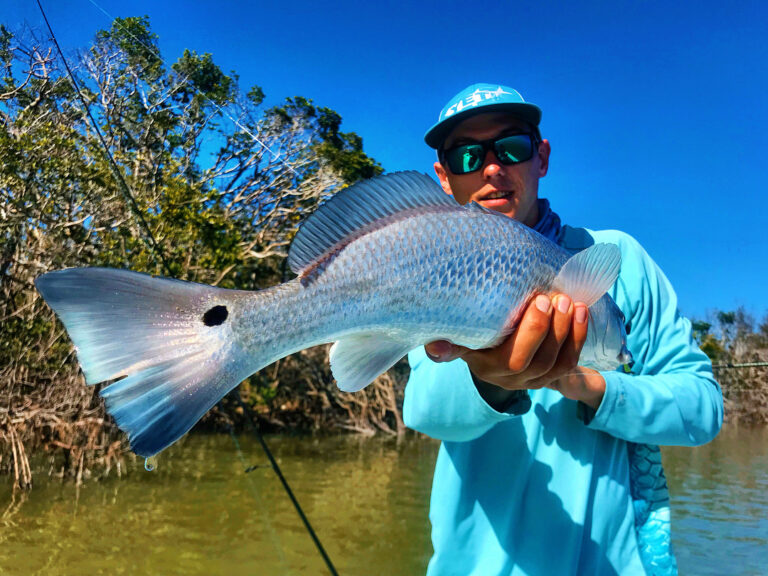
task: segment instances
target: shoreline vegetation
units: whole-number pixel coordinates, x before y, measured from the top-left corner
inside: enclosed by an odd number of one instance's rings
[[[129,269],[240,290],[260,290],[286,280],[285,254],[301,220],[338,189],[382,172],[381,166],[364,152],[362,137],[341,130],[341,115],[298,95],[268,108],[261,87],[241,87],[236,73],[224,74],[209,55],[187,51],[171,65],[160,58],[157,40],[146,17],[116,19],[109,30],[98,31],[91,45],[68,59],[117,166],[112,166],[82,104],[50,42],[29,29],[13,32],[0,26],[0,227],[0,470],[16,487],[29,488],[34,480],[29,457],[44,454],[50,459],[50,473],[80,481],[120,473],[128,442],[105,411],[99,392],[103,385],[86,387],[66,332],[34,289],[34,279],[45,271],[78,266],[102,266]],[[329,370],[326,346],[300,352],[256,373],[240,385],[240,395],[264,431],[347,432],[401,436],[406,431],[400,414],[408,368],[404,361],[359,394],[344,394],[337,389]],[[743,310],[716,313],[711,322],[694,322],[694,336],[716,365],[765,361],[768,357],[768,319],[758,326]],[[768,370],[764,367],[715,370],[724,390],[728,420],[751,424],[768,424]],[[229,396],[204,417],[195,430],[243,430],[248,416]]]

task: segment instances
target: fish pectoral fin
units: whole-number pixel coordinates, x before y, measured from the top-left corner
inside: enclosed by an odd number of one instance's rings
[[[621,251],[615,244],[600,243],[595,244],[571,257],[562,268],[553,283],[553,289],[569,296],[576,302],[583,302],[589,307],[610,289],[618,276],[621,263]]]
[[[372,382],[380,375],[388,370],[410,351],[414,346],[399,340],[394,339],[381,332],[373,332],[351,336],[335,342],[330,351],[329,356],[331,370],[339,388],[346,392],[354,392],[362,389]]]

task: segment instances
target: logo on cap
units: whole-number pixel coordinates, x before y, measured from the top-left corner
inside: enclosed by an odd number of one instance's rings
[[[500,85],[495,90],[481,89],[479,88],[467,96],[454,103],[445,110],[444,109],[443,120],[467,108],[474,107],[483,102],[500,99],[504,95],[510,95],[515,96],[522,101],[520,94],[513,90],[512,92],[505,91]]]

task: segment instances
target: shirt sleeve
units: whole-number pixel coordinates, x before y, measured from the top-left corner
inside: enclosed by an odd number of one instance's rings
[[[605,395],[597,411],[586,409],[584,419],[588,426],[631,442],[664,445],[699,445],[712,440],[720,429],[723,417],[723,402],[721,390],[713,375],[710,361],[693,340],[690,322],[679,313],[676,294],[662,271],[634,239],[618,232],[622,256],[621,273],[612,291],[614,298],[628,320],[630,331],[627,344],[635,359],[632,373],[602,372],[606,382]]]
[[[531,402],[526,393],[506,406],[504,412],[500,412],[491,407],[481,396],[474,383],[467,365],[460,359],[444,363],[432,362],[421,347],[412,351],[408,356],[411,372],[405,391],[403,416],[406,426],[440,440],[458,442],[469,441],[481,436],[497,423],[516,417],[528,411]]]

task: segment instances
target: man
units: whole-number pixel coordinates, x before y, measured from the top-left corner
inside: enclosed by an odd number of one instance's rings
[[[516,330],[496,348],[474,351],[440,340],[409,354],[412,371],[406,390],[404,415],[407,426],[442,440],[433,481],[430,516],[434,551],[428,575],[466,575],[669,574],[677,571],[669,546],[666,486],[656,445],[695,445],[709,442],[718,432],[723,418],[722,396],[708,360],[691,339],[690,323],[679,315],[675,293],[662,272],[634,239],[618,231],[593,231],[562,226],[546,200],[538,198],[539,179],[547,174],[551,145],[538,134],[541,111],[509,87],[477,83],[451,98],[424,140],[439,153],[434,167],[443,189],[461,204],[474,201],[522,222],[574,253],[598,241],[618,244],[622,254],[621,272],[610,293],[626,317],[629,348],[636,360],[631,372],[599,372],[576,365],[589,328],[586,306],[563,295],[535,297],[526,309]]]

